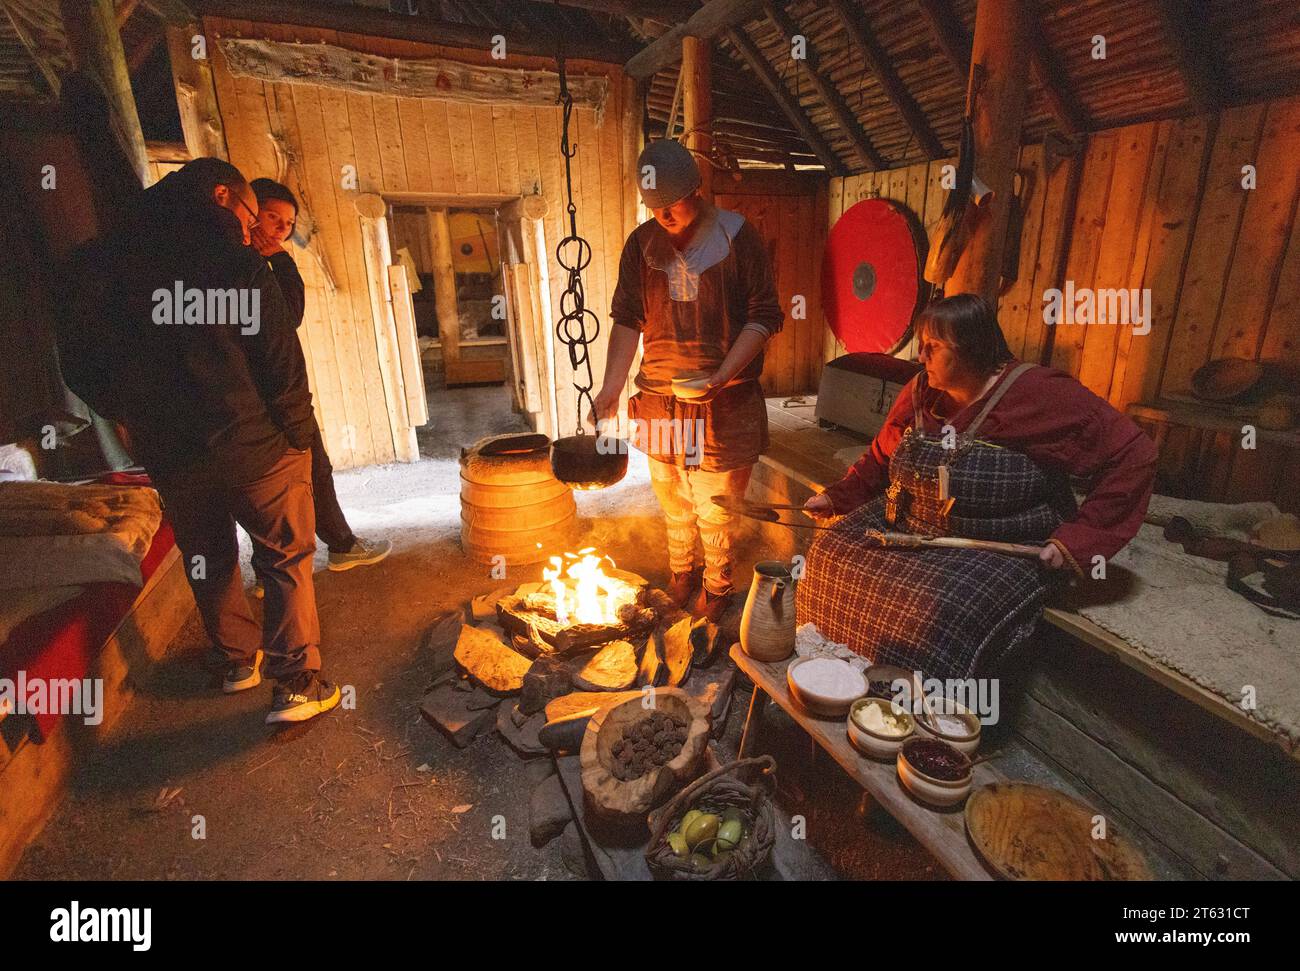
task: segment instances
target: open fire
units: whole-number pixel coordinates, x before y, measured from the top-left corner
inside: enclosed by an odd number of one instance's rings
[[[543,577],[555,599],[555,618],[561,625],[574,624],[615,625],[620,622],[619,609],[635,602],[638,591],[637,587],[605,572],[602,564],[607,561],[612,570],[617,567],[609,555],[601,556],[590,546],[575,553],[569,552],[550,558],[551,567],[543,567]]]

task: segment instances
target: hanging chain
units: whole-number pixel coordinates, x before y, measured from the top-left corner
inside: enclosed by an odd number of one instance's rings
[[[577,231],[572,181],[572,159],[577,152],[570,140],[570,121],[573,109],[573,98],[567,86],[564,55],[559,55],[557,59],[559,71],[559,99],[563,107],[563,120],[561,150],[564,156],[569,234],[558,243],[556,250],[557,263],[567,272],[567,282],[560,299],[560,318],[556,326],[557,339],[568,349],[577,401],[577,435],[584,435],[584,402],[588,411],[593,408],[591,392],[594,381],[591,367],[590,346],[600,334],[600,322],[595,313],[586,308],[582,272],[589,265],[592,255],[591,246]],[[588,318],[595,329],[588,334]]]

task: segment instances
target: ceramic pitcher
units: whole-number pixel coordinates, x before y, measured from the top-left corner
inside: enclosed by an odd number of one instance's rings
[[[762,561],[755,566],[754,575],[743,612],[739,633],[742,649],[753,658],[763,661],[778,661],[787,657],[794,651],[796,622],[795,609],[795,582],[788,564],[778,561]]]

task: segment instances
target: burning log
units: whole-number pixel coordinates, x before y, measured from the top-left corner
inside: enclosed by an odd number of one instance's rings
[[[560,623],[554,616],[554,598],[550,599],[551,611],[549,616],[529,606],[531,600],[534,606],[542,606],[538,599],[544,595],[535,594],[528,597],[507,597],[497,603],[497,615],[501,628],[513,636],[531,638],[538,643],[539,649],[565,654],[617,640],[628,640],[647,633],[654,625],[657,619],[653,611],[627,604],[619,612],[619,623],[613,624]]]

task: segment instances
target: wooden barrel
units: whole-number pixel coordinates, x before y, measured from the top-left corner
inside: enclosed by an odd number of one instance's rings
[[[527,446],[538,437],[521,433],[488,437],[463,450],[460,461],[461,491],[462,546],[467,555],[478,562],[491,563],[500,555],[509,566],[536,563],[572,548],[577,526],[576,506],[572,491],[556,479],[552,473],[548,448],[511,452],[511,445]]]

